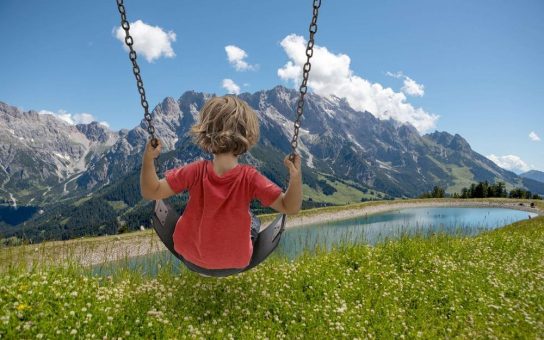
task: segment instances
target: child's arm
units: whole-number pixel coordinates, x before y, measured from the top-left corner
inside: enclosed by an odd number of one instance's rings
[[[289,170],[289,176],[290,176],[288,188],[285,193],[282,193],[279,197],[270,207],[281,213],[288,214],[296,214],[300,211],[302,203],[302,175],[300,170],[301,166],[301,162],[300,155],[296,154],[294,162],[290,160],[288,155],[284,160],[284,164]]]
[[[175,194],[165,179],[159,180],[158,176],[157,176],[154,164],[154,158],[158,157],[162,146],[160,140],[158,140],[158,146],[154,149],[149,140],[147,144],[144,152],[140,178],[140,188],[142,197],[147,200],[158,200],[167,198]]]

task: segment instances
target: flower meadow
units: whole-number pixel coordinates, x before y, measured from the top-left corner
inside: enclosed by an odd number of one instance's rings
[[[427,237],[413,237],[387,241],[372,247],[364,245],[341,245],[329,252],[321,251],[305,254],[293,262],[273,257],[260,266],[240,275],[218,279],[206,277],[184,270],[176,274],[166,265],[155,276],[149,276],[134,270],[122,269],[108,276],[97,275],[77,264],[37,266],[29,270],[26,266],[13,266],[0,272],[0,338],[51,339],[65,338],[98,339],[229,339],[430,338],[544,338],[544,217],[538,217],[473,237],[456,237],[437,234]]]

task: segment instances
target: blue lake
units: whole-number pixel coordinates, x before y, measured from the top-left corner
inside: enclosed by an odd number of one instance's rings
[[[536,217],[536,213],[500,208],[434,207],[432,208],[414,208],[395,210],[382,213],[326,223],[290,228],[285,230],[281,242],[272,256],[294,259],[305,251],[312,253],[318,248],[329,250],[336,245],[343,243],[357,243],[374,244],[389,239],[395,239],[405,235],[429,235],[435,233],[445,233],[454,235],[467,236],[477,235],[483,231],[494,229],[531,217]],[[173,266],[176,272],[184,265],[167,251],[123,260],[93,267],[93,273],[98,274],[106,274],[120,267],[128,267],[152,274],[161,266]]]
[[[14,226],[23,222],[31,218],[35,214],[39,207],[35,206],[21,206],[15,207],[4,205],[0,205],[0,220],[10,225]]]

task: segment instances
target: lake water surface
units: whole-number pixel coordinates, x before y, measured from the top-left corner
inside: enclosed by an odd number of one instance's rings
[[[456,235],[476,235],[480,232],[497,228],[531,217],[537,216],[537,214],[518,210],[498,208],[441,207],[413,208],[396,210],[349,219],[286,229],[282,236],[282,240],[273,255],[294,259],[305,251],[314,252],[318,247],[329,250],[336,245],[343,243],[358,243],[375,244],[386,239],[394,239],[404,235],[428,235],[434,233],[444,233]],[[95,267],[94,273],[104,274],[120,266],[127,266],[152,274],[161,266],[168,265],[173,265],[176,271],[184,265],[166,250],[160,253],[137,257],[124,261],[118,261]]]
[[[10,225],[14,226],[23,222],[31,218],[35,214],[39,207],[35,206],[22,206],[14,207],[6,205],[0,205],[0,220]]]

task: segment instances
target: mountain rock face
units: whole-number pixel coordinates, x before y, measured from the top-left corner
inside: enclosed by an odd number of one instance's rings
[[[379,120],[370,113],[353,110],[345,100],[333,96],[327,98],[308,93],[299,146],[306,166],[311,174],[325,174],[341,179],[345,179],[393,196],[415,196],[437,184],[452,189],[462,184],[483,180],[493,181],[502,180],[513,186],[521,184],[520,177],[499,167],[483,156],[473,151],[467,141],[459,135],[452,135],[446,132],[436,132],[421,136],[413,126],[401,124],[393,120]],[[142,152],[148,137],[146,121],[142,119],[140,125],[130,130],[124,129],[116,133],[97,123],[70,125],[54,116],[31,111],[25,112],[0,102],[0,184],[0,196],[5,202],[10,199],[9,192],[21,201],[47,202],[46,196],[58,194],[73,196],[85,194],[123,178],[140,166]],[[271,90],[240,94],[241,98],[245,100],[257,111],[261,124],[260,144],[245,157],[246,161],[266,168],[270,157],[280,159],[289,151],[298,92],[279,86]],[[165,155],[165,168],[185,163],[206,155],[191,145],[187,132],[196,119],[199,110],[212,95],[188,91],[177,100],[167,97],[152,112],[154,127],[163,143],[164,154],[170,152],[176,156]],[[281,177],[281,165],[276,164],[277,179]]]
[[[89,141],[99,143],[108,144],[112,144],[107,142],[109,142],[111,138],[116,138],[117,136],[115,133],[111,132],[108,128],[103,125],[96,122],[92,122],[88,124],[77,124],[76,127],[80,132],[84,134]]]
[[[16,108],[0,102],[0,198],[4,200],[11,199],[29,201],[33,198],[38,200],[37,193],[41,194],[61,184],[73,176],[86,171],[89,160],[100,156],[106,150],[112,147],[118,139],[118,135],[95,123],[73,126],[50,114],[40,114],[35,111],[23,112]]]
[[[536,193],[544,194],[544,190],[532,180],[525,180],[513,173],[499,167],[485,157],[473,151],[463,136],[437,132],[421,136],[413,126],[399,123],[393,120],[379,120],[369,112],[362,112],[352,109],[345,99],[308,94],[300,133],[299,150],[302,156],[306,200],[323,201],[338,190],[342,190],[358,201],[368,192],[393,197],[414,197],[438,184],[454,193],[476,181],[505,181],[509,187],[526,187]],[[55,223],[67,224],[58,233],[64,236],[78,209],[94,209],[111,203],[120,216],[136,204],[147,203],[140,199],[138,177],[142,153],[148,138],[147,123],[144,119],[134,129],[125,129],[115,132],[97,123],[70,125],[55,116],[31,111],[25,112],[0,102],[0,201],[12,205],[32,205],[44,208],[44,215],[31,219],[27,224],[41,227]],[[297,91],[278,86],[270,90],[240,94],[258,114],[261,134],[259,143],[241,160],[255,166],[276,183],[283,184],[287,175],[282,159],[289,152],[298,95]],[[161,171],[209,156],[192,144],[188,131],[195,122],[200,108],[214,95],[188,91],[178,99],[167,97],[151,111],[157,135],[163,142],[163,151],[160,157]],[[109,222],[101,221],[97,227],[104,228]]]

